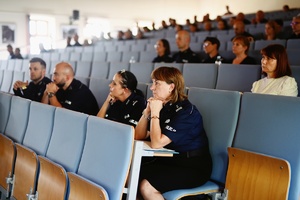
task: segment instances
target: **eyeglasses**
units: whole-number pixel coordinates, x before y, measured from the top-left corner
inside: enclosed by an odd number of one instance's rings
[[[298,24],[300,24],[300,22],[293,22],[289,25],[294,26]]]
[[[212,44],[208,43],[203,43],[203,47],[206,47]]]
[[[154,46],[155,49],[161,46],[160,44],[157,45],[156,43]]]

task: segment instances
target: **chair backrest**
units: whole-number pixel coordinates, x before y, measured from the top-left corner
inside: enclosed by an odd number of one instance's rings
[[[104,79],[92,78],[90,80],[89,89],[91,90],[95,97],[97,101],[99,107],[101,108],[109,93],[109,85],[111,82],[112,81],[108,79]]]
[[[70,60],[70,54],[71,52],[66,51],[61,53],[60,54],[60,60],[64,62],[69,62]]]
[[[256,40],[254,43],[254,50],[260,50],[267,46],[271,44],[280,44],[284,46],[285,48],[286,44],[286,40],[284,39],[280,40]]]
[[[292,49],[299,49],[300,44],[300,40],[298,39],[290,39],[288,40],[287,41],[286,48],[287,50]]]
[[[133,51],[129,52],[124,52],[122,53],[122,57],[121,62],[130,62],[131,59],[134,59],[135,62],[139,62],[139,52],[137,51]]]
[[[183,71],[182,73],[185,81],[185,85],[188,87],[197,87],[214,89],[216,85],[217,76],[218,72],[218,66],[215,64],[197,64],[186,63],[183,67]]]
[[[279,157],[288,161],[291,166],[291,178],[289,196],[289,200],[294,200],[299,198],[300,192],[300,156],[294,152],[300,152],[300,147],[295,141],[300,141],[299,129],[300,131],[300,125],[299,121],[300,117],[300,99],[295,97],[247,93],[244,93],[242,97],[239,120],[233,146],[234,147],[265,154],[272,156]]]
[[[14,172],[14,179],[12,189],[13,193],[12,194],[13,199],[22,199],[26,198],[26,194],[30,194],[34,192],[36,189],[36,184],[38,172],[38,158],[36,153],[32,150],[22,145],[18,144],[16,144],[17,157],[16,158]]]
[[[86,131],[87,115],[82,113],[77,112],[61,108],[56,108],[55,115],[54,124],[52,134],[48,148],[46,153],[46,157],[59,164],[63,166],[67,171],[76,172],[78,167],[82,152],[85,139]]]
[[[140,52],[140,62],[152,62],[153,60],[157,55],[157,53],[153,50],[151,51],[146,51]]]
[[[290,66],[292,71],[292,77],[294,77],[297,83],[298,87],[300,86],[300,64],[298,65],[292,65]],[[298,96],[300,96],[300,92],[298,92]]]
[[[197,88],[189,88],[188,96],[189,100],[197,107],[200,112],[202,116],[205,130],[208,137],[210,150],[212,156],[213,164],[213,168],[212,172],[211,179],[221,183],[225,183],[225,179],[227,167],[227,147],[230,147],[232,144],[238,118],[240,101],[240,96],[239,92],[233,91],[225,91],[209,89]]]
[[[7,66],[7,70],[12,70],[13,71],[15,67],[15,63],[16,59],[11,59],[9,60],[8,61]]]
[[[98,61],[105,62],[106,61],[107,53],[105,52],[99,52],[95,51],[93,54],[93,62]]]
[[[67,192],[68,184],[67,174],[64,168],[60,165],[44,157],[40,156],[38,156],[38,158],[40,162],[40,170],[38,180],[38,188],[37,186],[38,199],[48,199],[65,200]]]
[[[10,112],[10,108],[11,104],[12,95],[2,92],[0,92],[0,133],[3,134],[5,130],[8,120]]]
[[[16,59],[15,61],[15,65],[14,70],[17,71],[22,71],[22,69],[23,59]]]
[[[183,63],[155,63],[154,65],[154,69],[161,67],[161,66],[172,67],[179,69],[180,72],[184,71],[183,70]]]
[[[122,52],[109,51],[108,53],[107,51],[107,55],[106,62],[120,62],[122,57],[123,52],[122,54]]]
[[[153,71],[153,67],[154,67],[153,63],[131,63],[130,66],[130,70],[136,77],[138,81],[139,82],[148,83],[152,82],[151,79],[151,72]]]
[[[293,65],[299,65],[300,67],[300,49],[287,49],[288,59],[290,64]]]
[[[93,60],[93,53],[91,52],[82,52],[81,57],[81,61],[87,61],[92,62]]]
[[[91,71],[91,61],[77,61],[77,64],[75,76],[88,77],[90,77]]]
[[[81,52],[72,52],[71,51],[69,60],[72,61],[80,61],[81,59]]]
[[[29,111],[31,102],[30,100],[15,96],[13,96],[11,102],[10,113],[9,117],[5,131],[5,135],[9,137],[16,142],[21,143],[22,143],[24,137],[28,122],[29,115]]]
[[[119,71],[124,69],[125,70],[129,70],[129,62],[111,62],[110,64],[110,68],[108,76],[108,79],[112,80],[114,75]]]
[[[12,84],[13,75],[13,71],[9,70],[5,70],[4,69],[2,82],[1,86],[0,91],[7,92],[9,92]]]
[[[6,70],[7,69],[8,61],[9,60],[2,60],[1,63],[0,69],[2,70]]]
[[[109,71],[109,64],[108,62],[94,61],[93,61],[91,70],[91,74],[90,77],[93,78],[103,79],[107,79]]]
[[[92,116],[89,116],[87,130],[87,135],[84,149],[78,170],[78,174],[102,186],[108,193],[110,199],[121,199],[129,169],[133,148],[134,134],[134,130],[132,126],[130,126],[112,121]]]
[[[58,52],[51,52],[50,61],[56,61],[60,59],[60,53]]]
[[[261,69],[260,65],[245,65],[225,64],[220,64],[218,72],[218,76],[216,85],[216,89],[229,90],[231,90],[243,92],[247,92],[251,91],[252,86],[253,82],[254,82],[260,79],[261,75]]]
[[[146,83],[138,82],[137,89],[141,90],[143,92],[145,100],[147,98],[147,94],[148,84]]]
[[[40,155],[45,156],[50,140],[52,132],[54,121],[54,115],[56,107],[44,104],[42,104],[38,102],[31,102],[29,114],[29,118],[27,127],[23,141],[23,145],[30,148]]]
[[[85,178],[74,173],[68,172],[69,184],[69,195],[68,199],[73,200],[91,199],[96,200],[108,200],[109,198],[107,191],[102,187],[92,182]]]
[[[225,187],[228,192],[227,199],[242,199],[246,200],[259,199],[287,199],[288,195],[290,179],[290,167],[289,163],[285,160],[279,158],[273,157],[263,154],[259,154],[257,153],[236,148],[229,147],[228,150],[229,159],[229,163]]]
[[[22,66],[21,72],[22,71],[26,71],[26,73],[29,69],[29,59],[23,59]],[[49,67],[48,64],[47,67]]]

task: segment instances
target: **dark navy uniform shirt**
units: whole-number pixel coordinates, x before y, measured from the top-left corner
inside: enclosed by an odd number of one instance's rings
[[[142,113],[146,106],[146,102],[144,98],[144,97],[141,96],[136,94],[137,93],[132,93],[124,102],[118,101],[115,102],[110,105],[106,113],[105,118],[108,119],[122,123],[134,126],[134,128],[137,124],[142,114]]]
[[[177,63],[200,63],[200,57],[189,48],[186,50],[181,52],[181,51],[177,53],[176,52],[173,56],[174,61]]]
[[[43,98],[43,94],[46,88],[46,85],[52,81],[49,78],[45,77],[41,80],[41,81],[36,84],[35,84],[31,81],[27,87],[25,88],[27,89],[22,89],[18,88],[17,90],[13,89],[15,95],[18,96],[28,99],[29,99],[33,101],[41,102],[42,96]]]
[[[94,95],[93,94],[86,85],[82,84],[79,80],[73,79],[73,80],[69,86],[66,90],[60,89],[57,91],[56,96],[59,102],[61,103],[62,107],[72,110],[85,113],[91,115],[97,115],[97,114],[99,110],[98,104]]]
[[[183,100],[185,101],[174,103],[168,103],[164,106],[160,112],[160,125],[162,133],[173,141],[168,145],[164,147],[169,148],[179,152],[184,152],[196,150],[200,150],[208,146],[208,140],[205,131],[203,127],[203,123],[201,114],[195,106],[191,104],[189,100]]]
[[[158,56],[153,59],[152,63],[162,63],[160,62],[168,63],[172,63],[174,61],[173,58],[168,55],[164,55],[162,56]]]

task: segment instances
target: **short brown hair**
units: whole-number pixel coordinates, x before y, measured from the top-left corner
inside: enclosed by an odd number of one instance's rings
[[[285,75],[290,76],[292,74],[290,66],[288,60],[288,56],[285,47],[279,44],[271,44],[261,50],[261,55],[277,60],[277,64],[274,74],[275,72],[275,78],[279,78],[285,76]]]
[[[241,42],[243,46],[247,46],[247,48],[245,52],[247,54],[249,50],[250,46],[250,42],[248,38],[248,37],[241,35],[237,35],[239,36],[235,36],[232,41],[232,42],[239,41]]]
[[[170,67],[162,66],[163,67],[156,68],[151,74],[151,78],[157,80],[164,81],[168,84],[174,84],[174,88],[171,94],[170,99],[171,102],[174,103],[178,101],[182,101],[186,99],[187,99],[187,95],[184,92],[185,87],[184,80],[182,73],[178,69],[174,67]]]

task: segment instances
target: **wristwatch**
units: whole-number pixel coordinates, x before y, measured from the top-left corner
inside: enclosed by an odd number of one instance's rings
[[[55,93],[51,92],[48,92],[48,98],[53,98],[51,97],[55,96]]]

